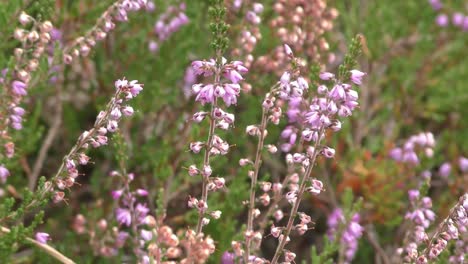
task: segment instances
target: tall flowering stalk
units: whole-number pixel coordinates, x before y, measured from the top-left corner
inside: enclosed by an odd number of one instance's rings
[[[434,260],[445,250],[450,240],[455,240],[459,239],[459,236],[466,236],[468,229],[468,193],[465,193],[460,197],[458,202],[451,209],[449,214],[439,225],[436,231],[427,244],[427,246],[417,258],[416,261],[417,264],[424,264]]]
[[[336,208],[329,216],[327,222],[329,228],[328,233],[330,240],[339,239],[341,244],[339,254],[339,263],[351,263],[352,260],[358,249],[358,244],[359,240],[362,236],[364,229],[359,223],[360,219],[360,215],[357,213],[355,213],[347,220],[341,208]]]
[[[31,85],[32,74],[39,68],[40,60],[51,38],[50,33],[53,27],[51,21],[38,21],[24,12],[22,12],[18,17],[21,27],[16,28],[14,32],[14,38],[20,42],[22,46],[15,48],[13,58],[14,63],[12,69],[2,69],[0,76],[0,84],[3,88],[1,93],[0,102],[0,142],[4,149],[0,154],[0,161],[14,157],[15,145],[9,133],[9,128],[20,131],[23,127],[22,123],[23,117],[26,112],[22,105],[23,100],[27,95]],[[5,183],[6,179],[10,174],[9,170],[2,164],[0,164],[0,182]]]
[[[130,100],[138,95],[143,90],[143,85],[138,83],[136,80],[130,81],[123,79],[115,82],[116,92],[108,104],[105,110],[100,112],[98,115],[93,128],[88,131],[83,132],[76,143],[65,157],[55,175],[46,182],[42,188],[38,189],[33,200],[28,204],[24,206],[26,210],[35,206],[46,198],[51,196],[54,202],[58,203],[64,199],[65,195],[64,190],[71,187],[75,184],[75,179],[79,176],[78,165],[87,165],[90,159],[85,153],[90,146],[96,148],[107,145],[108,141],[107,132],[111,133],[117,131],[119,122],[123,116],[129,116],[133,115],[134,111],[132,107],[125,104]],[[0,221],[1,222],[17,214],[18,213],[14,212]]]
[[[428,241],[428,237],[426,230],[435,219],[435,213],[431,210],[432,206],[432,201],[430,197],[420,197],[420,190],[413,189],[408,191],[408,195],[411,206],[411,209],[405,214],[405,219],[409,220],[411,227],[405,235],[405,244],[404,248],[398,250],[399,253],[405,253],[403,259],[407,263],[409,263],[416,260],[418,256],[418,246]]]
[[[328,146],[323,145],[322,142],[327,131],[331,131],[335,132],[341,130],[341,123],[338,118],[351,116],[352,112],[358,107],[358,92],[352,89],[352,85],[345,82],[348,80],[358,86],[362,84],[362,79],[366,73],[355,70],[349,70],[348,66],[353,65],[352,53],[358,53],[360,40],[357,39],[353,41],[354,48],[350,49],[351,54],[346,57],[344,63],[340,68],[340,73],[337,78],[332,73],[324,72],[320,74],[320,80],[327,82],[317,87],[317,96],[310,101],[309,109],[304,116],[303,128],[301,134],[301,140],[310,144],[303,153],[294,153],[292,156],[292,162],[298,164],[301,168],[300,183],[298,188],[291,190],[286,194],[286,198],[292,206],[286,227],[277,229],[276,227],[274,236],[279,238],[279,244],[271,262],[273,264],[277,263],[284,252],[286,262],[293,262],[296,254],[284,250],[285,245],[290,241],[289,235],[294,227],[300,234],[304,233],[300,231],[307,228],[307,224],[310,223],[310,217],[303,213],[298,214],[299,205],[306,191],[315,194],[321,193],[323,186],[322,182],[316,179],[311,178],[312,171],[318,157],[333,158],[335,154],[335,150]],[[291,79],[289,74],[285,73],[281,79],[282,87],[285,91],[285,95],[297,93],[301,91],[300,87],[308,85],[303,78]],[[302,221],[298,224],[294,225],[295,219],[299,215]],[[332,86],[330,90],[328,86]]]
[[[269,121],[275,124],[279,123],[281,115],[281,108],[273,106],[276,100],[276,95],[278,91],[279,82],[271,88],[270,92],[266,94],[262,104],[262,116],[260,125],[251,125],[246,128],[246,132],[250,135],[258,136],[258,141],[255,155],[255,159],[253,162],[247,159],[240,159],[240,165],[244,166],[248,164],[253,164],[253,170],[248,171],[251,179],[251,183],[250,192],[247,224],[247,228],[245,234],[245,243],[244,262],[247,264],[250,256],[251,243],[253,239],[257,239],[261,241],[262,236],[260,232],[254,232],[254,218],[258,215],[256,207],[256,190],[258,186],[258,176],[262,161],[262,154],[265,147],[264,145],[267,134],[267,125]],[[267,193],[265,193],[262,198],[264,204],[268,204],[270,199]],[[276,147],[272,145],[268,145],[267,148],[269,152],[274,153],[277,151]],[[265,183],[261,185],[265,191],[271,187],[271,183]]]
[[[115,27],[115,22],[124,22],[128,21],[128,12],[137,11],[145,8],[148,0],[118,0],[111,5],[98,19],[95,25],[82,36],[75,39],[64,47],[62,59],[65,64],[70,64],[75,59],[81,56],[85,57],[89,55],[92,48],[96,45],[97,41],[101,41],[105,39],[110,31],[112,31]]]
[[[213,78],[213,82],[205,84],[201,83],[192,86],[192,92],[196,96],[195,101],[199,102],[203,105],[210,104],[210,112],[201,111],[194,114],[193,119],[196,122],[200,122],[207,118],[209,119],[209,128],[206,142],[194,142],[190,143],[191,152],[198,153],[203,150],[203,162],[200,168],[195,165],[189,166],[189,173],[191,176],[200,175],[202,179],[202,193],[200,199],[193,197],[189,198],[188,205],[192,208],[197,208],[198,212],[198,219],[194,234],[191,231],[187,233],[188,240],[193,237],[192,241],[202,241],[203,237],[202,231],[204,226],[208,224],[210,220],[208,216],[208,195],[210,191],[215,191],[224,187],[225,179],[221,177],[212,177],[211,157],[218,155],[226,155],[230,149],[230,145],[216,133],[216,129],[228,130],[232,125],[235,119],[234,114],[224,111],[221,107],[221,101],[228,107],[237,103],[237,99],[240,94],[241,87],[239,83],[244,79],[242,75],[249,70],[239,61],[228,62],[222,55],[227,46],[227,40],[225,36],[228,27],[223,20],[226,11],[221,0],[214,0],[209,10],[209,12],[213,20],[212,27],[214,38],[212,45],[216,54],[216,58],[208,61],[195,61],[191,63],[195,74]],[[217,219],[221,216],[221,211],[211,211],[209,214],[213,219]],[[191,243],[191,250],[197,247],[196,243]],[[195,256],[189,253],[189,257],[196,262]],[[207,249],[212,252],[213,248]]]
[[[196,84],[191,88],[196,96],[195,100],[203,104],[211,104],[210,112],[198,112],[194,114],[193,119],[196,122],[200,122],[207,117],[209,118],[209,130],[206,142],[191,142],[190,149],[195,153],[199,153],[203,148],[203,163],[200,169],[195,165],[191,165],[188,172],[193,176],[198,174],[202,176],[202,196],[199,201],[192,197],[189,202],[191,206],[198,208],[199,213],[199,217],[196,229],[197,234],[201,233],[204,224],[208,221],[205,216],[208,207],[207,202],[208,192],[217,190],[223,187],[225,182],[224,178],[211,178],[212,170],[210,163],[210,158],[214,155],[226,155],[230,147],[228,143],[215,133],[216,128],[226,130],[230,128],[234,121],[234,115],[221,109],[219,104],[220,100],[224,101],[225,105],[229,106],[237,103],[237,98],[240,93],[240,87],[239,83],[243,78],[240,74],[248,71],[242,64],[242,62],[236,61],[227,63],[226,59],[223,58],[219,61],[212,60],[208,61],[193,61],[192,66],[196,74],[207,76],[213,76],[213,83],[207,84]],[[223,80],[220,76],[224,76]]]
[[[154,32],[156,36],[156,40],[149,41],[148,48],[150,52],[157,52],[161,44],[166,41],[183,26],[188,24],[190,21],[185,13],[186,5],[185,3],[180,3],[178,6],[174,5],[169,6],[164,13],[160,15],[157,21],[154,26]]]

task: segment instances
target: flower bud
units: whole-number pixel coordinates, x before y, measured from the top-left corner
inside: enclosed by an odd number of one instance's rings
[[[50,21],[46,21],[41,24],[40,25],[40,30],[44,32],[48,33],[52,31],[53,27],[52,23]]]
[[[23,11],[24,12],[20,12],[22,13],[20,14],[18,19],[20,23],[24,26],[25,26],[33,21],[33,18],[32,17],[28,15]]]

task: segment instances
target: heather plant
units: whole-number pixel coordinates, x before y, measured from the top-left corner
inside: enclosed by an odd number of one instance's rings
[[[0,1],[0,180],[0,263],[377,263],[465,263],[467,258],[468,159],[467,78],[466,50],[467,6],[463,2],[445,1],[200,0]]]

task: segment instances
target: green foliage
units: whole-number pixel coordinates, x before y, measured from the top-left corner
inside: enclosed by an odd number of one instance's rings
[[[347,53],[344,58],[343,63],[339,66],[338,71],[338,79],[343,80],[348,80],[351,75],[350,70],[355,69],[357,65],[357,58],[360,54],[362,49],[362,36],[358,35],[352,39]]]
[[[315,246],[311,246],[311,263],[315,263],[332,264],[337,251],[339,250],[339,244],[335,242],[330,241],[327,236],[324,236],[323,248],[319,255]],[[302,263],[305,264],[305,262]]]
[[[208,14],[210,15],[212,21],[210,24],[210,29],[212,33],[213,37],[213,41],[211,42],[211,46],[217,54],[217,58],[219,59],[220,55],[227,49],[229,41],[227,37],[227,32],[229,28],[229,25],[225,23],[226,8],[224,6],[224,1],[220,0],[211,0],[211,5],[208,10]]]

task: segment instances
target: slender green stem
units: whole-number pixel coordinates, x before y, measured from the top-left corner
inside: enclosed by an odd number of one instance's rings
[[[259,171],[262,161],[262,151],[264,146],[264,142],[266,135],[267,117],[268,113],[264,107],[262,113],[262,118],[260,126],[260,130],[259,139],[257,146],[256,155],[254,163],[254,173],[251,179],[250,197],[249,204],[248,218],[247,227],[247,232],[253,232],[253,225],[255,205],[256,192],[258,176]],[[251,235],[246,236],[246,244],[244,256],[244,262],[248,264],[248,260],[250,253],[251,239]]]
[[[210,116],[210,124],[208,138],[206,144],[205,142],[204,154],[203,167],[200,169],[203,170],[205,166],[210,166],[211,148],[212,150],[213,144],[214,134],[216,126],[216,121],[214,117],[214,112],[217,107],[217,98],[215,97],[214,101],[211,107]],[[208,194],[208,190],[209,176],[205,176],[202,172],[202,196],[201,198],[205,205],[207,204]],[[203,220],[205,213],[205,209],[199,209],[199,213],[198,220],[196,228],[196,235],[201,234],[203,227]],[[220,70],[221,69],[217,68],[215,75],[214,85],[220,84]]]

